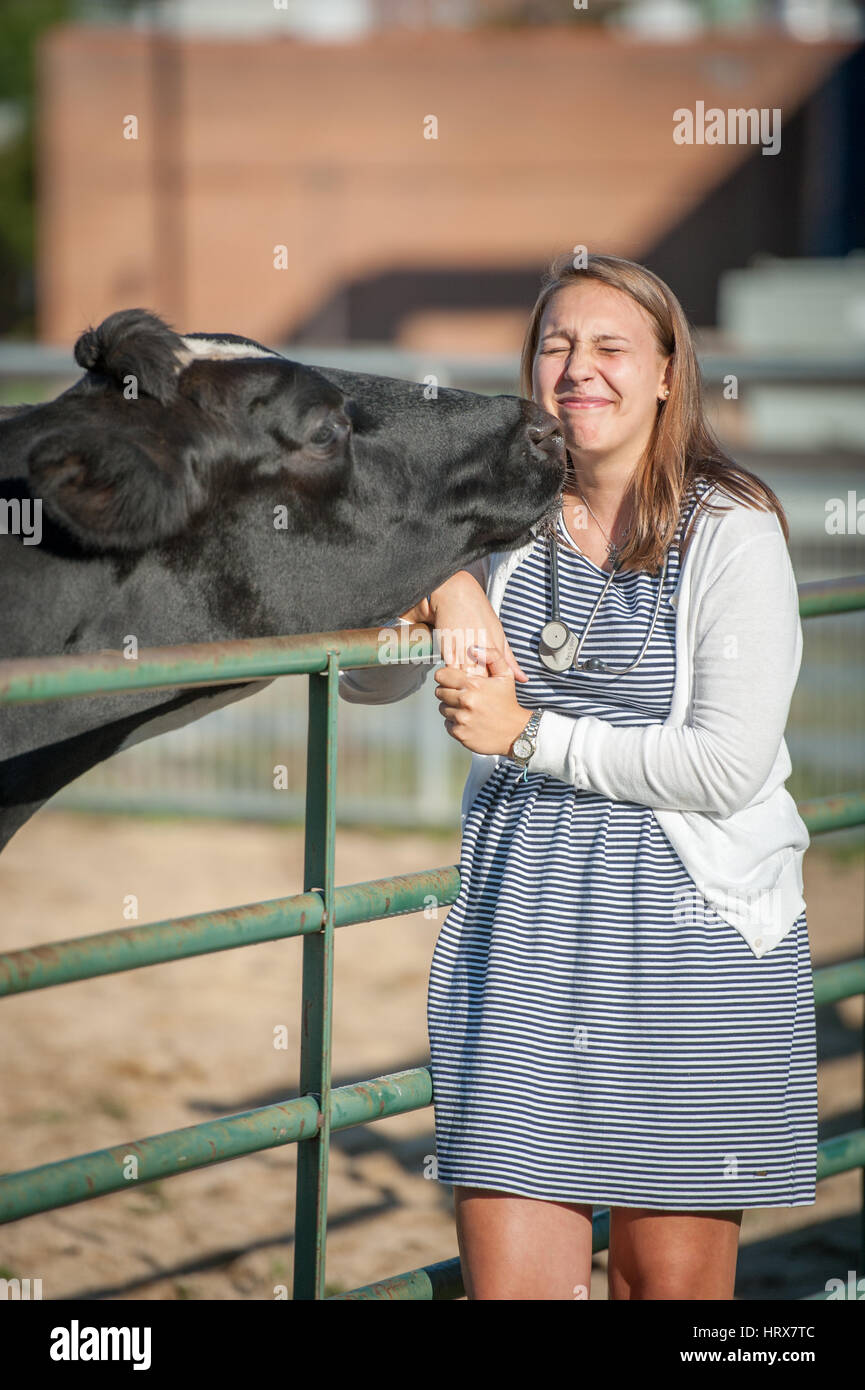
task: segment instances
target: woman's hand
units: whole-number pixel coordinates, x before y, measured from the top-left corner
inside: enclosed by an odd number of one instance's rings
[[[458,742],[470,751],[482,754],[511,755],[513,743],[530,718],[532,711],[520,705],[516,698],[514,674],[506,665],[502,655],[488,655],[488,675],[470,675],[464,670],[447,665],[438,671],[435,692],[440,698],[439,710],[445,717],[446,731]]]
[[[488,676],[487,659],[496,658],[503,664],[495,670],[510,671],[513,678],[524,682],[529,679],[513,655],[502,626],[483,588],[472,575],[463,569],[431,592],[431,606],[425,599],[401,616],[407,620],[427,623],[436,630],[442,658],[448,668],[460,668],[469,674],[481,677]],[[479,654],[473,653],[472,648],[479,648]]]
[[[425,599],[402,616],[409,621],[426,622],[436,630],[444,667],[438,669],[435,692],[440,698],[439,711],[445,716],[446,731],[472,753],[510,754],[514,740],[528,722],[531,711],[520,705],[515,696],[515,680],[528,681],[511,650],[501,624],[482,586],[471,573],[460,571],[431,592],[429,605]]]

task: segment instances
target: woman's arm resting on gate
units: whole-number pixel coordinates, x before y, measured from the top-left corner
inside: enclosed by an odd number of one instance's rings
[[[786,544],[780,530],[743,540],[726,558],[702,595],[697,618],[690,722],[683,727],[651,726],[624,729],[594,716],[571,717],[545,709],[528,771],[544,773],[607,797],[663,809],[700,812],[724,818],[747,806],[766,781],[783,737],[801,660],[802,638],[797,586]]]
[[[372,704],[397,702],[420,689],[429,673],[440,661],[432,659],[426,663],[382,662],[374,667],[355,668],[339,671],[338,688],[340,697],[351,703]],[[424,599],[405,613],[383,625],[397,628],[412,623],[430,622],[432,617],[427,603]],[[490,560],[487,556],[465,567],[459,574],[467,572],[486,589]]]

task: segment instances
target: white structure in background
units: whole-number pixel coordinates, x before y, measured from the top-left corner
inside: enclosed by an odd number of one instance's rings
[[[855,39],[863,33],[863,17],[856,5],[849,0],[779,0],[778,8],[780,21],[793,37],[806,41],[817,41],[829,39]]]
[[[155,3],[138,3],[122,15],[131,28],[148,29],[163,28],[182,33],[232,37],[257,37],[264,34],[282,34],[313,41],[346,41],[365,36],[375,25],[375,6],[372,0],[263,0],[258,4],[247,0],[155,0]],[[104,11],[114,10],[113,6],[96,4],[81,5],[82,17],[97,20]]]
[[[117,0],[77,0],[77,17],[89,23],[122,23],[134,29],[169,30],[177,34],[242,39],[273,35],[315,42],[349,42],[386,28],[470,27],[484,15],[473,0],[255,0],[155,0],[139,0],[128,9]]]
[[[608,21],[611,28],[621,30],[625,35],[643,39],[666,41],[673,39],[687,40],[703,32],[705,23],[700,7],[694,0],[633,0],[619,14]]]
[[[710,30],[745,31],[776,27],[801,40],[854,39],[865,33],[865,21],[855,0],[627,0],[623,7],[611,0],[536,0],[531,8],[522,0],[138,0],[131,5],[122,0],[77,0],[72,16],[86,23],[122,24],[141,29],[163,28],[179,33],[243,38],[276,33],[308,41],[349,41],[383,29],[467,28],[508,20],[532,26],[561,22],[563,9],[591,10],[593,20],[603,22],[624,36],[650,41],[688,40]]]
[[[840,259],[765,259],[747,269],[724,272],[719,281],[718,324],[736,353],[792,359],[822,358],[841,363],[865,358],[865,250]],[[765,384],[750,385],[744,397],[753,445],[797,451],[827,448],[865,450],[865,399],[859,382]]]
[[[673,39],[690,39],[707,28],[736,29],[757,29],[772,25],[787,31],[792,37],[805,41],[817,41],[831,39],[855,39],[865,32],[862,14],[853,0],[629,0],[624,9],[610,19],[610,25],[633,37],[666,41]]]

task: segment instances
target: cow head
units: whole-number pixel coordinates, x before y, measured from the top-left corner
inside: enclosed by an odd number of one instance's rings
[[[118,650],[132,634],[142,647],[364,628],[411,607],[424,593],[481,555],[521,542],[532,523],[556,508],[566,472],[557,422],[531,403],[297,364],[253,341],[229,335],[178,334],[150,311],[135,309],[117,312],[77,339],[75,357],[85,374],[52,402],[0,411],[0,501],[5,509],[41,502],[42,529],[35,545],[8,526],[0,530],[0,651],[5,658]],[[0,844],[61,786],[132,741],[195,718],[217,703],[253,692],[261,682],[88,698],[0,708]]]
[[[565,476],[557,422],[531,403],[512,397],[487,397],[453,389],[302,365],[236,335],[178,334],[147,309],[116,312],[77,339],[74,356],[87,374],[52,402],[30,408],[0,423],[6,477],[11,457],[23,464],[49,518],[87,550],[139,552],[210,529],[215,514],[224,528],[239,511],[298,540],[326,526],[334,537],[351,540],[357,526],[374,522],[385,545],[390,527],[405,523],[416,530],[435,523],[454,543],[439,549],[442,565],[520,542],[530,525],[555,505]]]

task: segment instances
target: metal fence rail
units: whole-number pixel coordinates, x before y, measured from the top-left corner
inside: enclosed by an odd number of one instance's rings
[[[157,738],[146,738],[92,769],[58,792],[55,809],[256,820],[300,826],[305,812],[305,754],[308,713],[305,681],[277,680],[248,699],[239,700]],[[453,831],[470,754],[446,734],[435,702],[425,687],[393,705],[365,705],[342,701],[339,720],[338,819],[343,826],[386,825],[396,828]],[[796,801],[830,794],[839,787],[865,785],[865,703],[861,698],[865,669],[865,611],[832,615],[820,623],[806,624],[802,668],[784,733],[794,767],[786,786]],[[790,554],[801,582],[865,570],[865,536],[811,536],[815,498],[801,496],[771,475],[769,481],[783,493],[791,528]],[[272,753],[278,746],[286,772],[275,786]]]
[[[299,1096],[278,1104],[145,1138],[0,1177],[0,1223],[130,1188],[129,1154],[136,1156],[136,1182],[149,1182],[298,1141],[293,1298],[324,1299],[329,1144],[330,1132],[432,1105],[431,1073],[426,1066],[331,1089],[333,937],[334,928],[423,909],[431,892],[442,906],[454,902],[459,892],[459,867],[453,866],[339,887],[334,884],[335,798],[339,669],[376,664],[380,656],[374,628],[286,638],[144,650],[133,664],[118,656],[78,656],[0,663],[0,704],[68,698],[111,691],[207,685],[288,674],[309,675],[304,891],[296,896],[58,942],[0,956],[0,994],[9,995],[183,958],[298,935],[304,936]],[[464,1294],[458,1259],[451,1259],[338,1295],[334,1299],[456,1299]],[[865,576],[799,585],[802,618],[865,609]],[[799,809],[811,834],[865,824],[865,790],[801,803]],[[814,971],[815,1000],[820,1005],[865,993],[865,956]],[[817,1180],[865,1165],[865,1127],[819,1144]],[[601,1208],[593,1216],[593,1250],[606,1249],[609,1238],[609,1211]],[[422,660],[432,658],[431,630],[418,626],[411,647]]]

